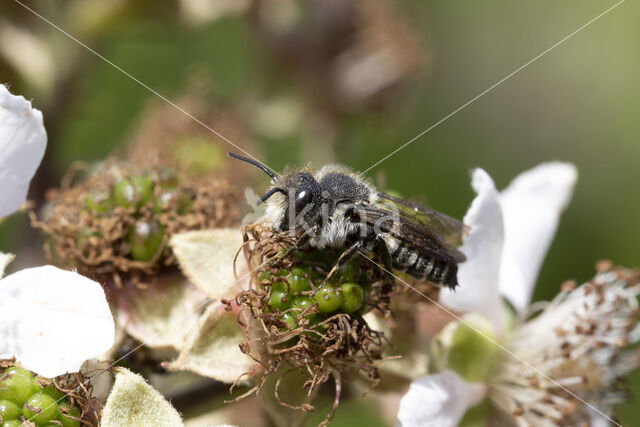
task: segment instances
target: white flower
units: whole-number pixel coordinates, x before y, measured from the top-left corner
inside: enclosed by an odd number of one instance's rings
[[[15,211],[25,202],[29,184],[44,155],[47,141],[47,137],[43,122],[42,113],[38,110],[31,107],[31,103],[20,96],[13,96],[4,85],[0,84],[0,218],[9,215]]]
[[[452,309],[463,312],[479,313],[491,322],[498,337],[506,331],[505,316],[501,293],[523,314],[528,304],[540,266],[557,226],[559,215],[569,200],[577,175],[574,165],[559,163],[546,163],[520,175],[501,194],[496,190],[493,180],[484,170],[478,169],[473,172],[472,185],[477,194],[463,221],[471,231],[465,236],[461,250],[467,257],[467,261],[460,265],[458,276],[460,286],[454,291],[443,289],[440,295],[441,302]],[[448,423],[442,422],[441,426],[455,426],[476,399],[471,398],[470,389],[458,386],[457,393],[445,393],[446,388],[441,388],[441,400],[435,400],[421,389],[413,385],[401,403],[398,419],[404,426],[416,426],[421,424],[408,422],[421,414],[428,416],[440,407],[451,415]],[[440,380],[436,375],[429,375],[415,381],[434,383],[434,389]],[[456,373],[448,371],[454,382],[465,382]]]
[[[98,356],[109,349],[114,343],[115,327],[105,295],[99,284],[74,272],[64,271],[52,266],[44,266],[21,270],[2,279],[5,266],[13,259],[12,255],[0,253],[0,358],[15,357],[26,368],[47,377],[54,377],[65,373],[78,371],[85,360]],[[13,213],[25,202],[29,184],[44,155],[47,139],[41,112],[31,107],[31,103],[20,96],[13,96],[5,86],[0,84],[0,218]]]
[[[478,403],[485,396],[486,386],[479,384],[472,384],[465,381],[452,371],[447,370],[442,373],[425,376],[413,381],[408,392],[402,400],[400,404],[397,427],[408,427],[412,426],[435,427],[457,426],[468,408]]]
[[[504,192],[498,193],[489,175],[480,169],[473,174],[473,186],[478,194],[464,220],[471,229],[461,248],[469,260],[461,265],[459,274],[460,288],[455,292],[444,289],[440,294],[441,302],[453,309],[469,313],[459,322],[447,325],[436,342],[434,364],[442,369],[454,369],[456,373],[447,370],[448,382],[456,387],[443,388],[441,375],[429,375],[415,381],[401,403],[398,419],[405,426],[425,425],[419,421],[434,416],[440,426],[455,426],[477,399],[478,383],[467,382],[464,378],[483,382],[492,410],[490,420],[500,425],[543,426],[592,424],[599,425],[609,417],[614,405],[624,400],[626,396],[616,388],[616,381],[639,365],[639,358],[623,350],[640,338],[637,319],[640,274],[628,270],[604,268],[593,280],[577,288],[570,282],[563,285],[562,292],[535,316],[526,321],[533,311],[529,305],[539,269],[557,227],[560,214],[569,201],[577,175],[573,165],[548,162],[518,176]],[[510,325],[502,296],[511,303],[518,315],[515,325]]]
[[[469,258],[460,267],[458,277],[460,285],[455,291],[443,290],[440,295],[441,302],[454,310],[480,313],[492,322],[498,335],[504,333],[504,315],[501,297],[505,297],[515,308],[521,316],[526,314],[540,267],[556,231],[560,215],[570,199],[577,177],[577,172],[572,164],[554,162],[540,165],[520,175],[502,192],[498,194],[492,179],[484,170],[478,169],[473,173],[472,186],[478,194],[464,218],[464,222],[470,229],[469,235],[465,237],[461,251]]]
[[[76,273],[62,270],[52,266],[42,266],[20,270],[0,280],[0,358],[9,358],[13,356],[26,368],[46,377],[53,377],[69,372],[77,372],[85,360],[96,357],[110,349],[114,342],[115,331],[114,322],[102,288],[98,283]]]
[[[456,426],[468,410],[486,395],[491,411],[472,415],[470,423],[507,426],[608,425],[614,407],[629,397],[617,383],[640,364],[638,355],[627,347],[638,342],[638,297],[640,293],[640,275],[638,271],[618,269],[598,273],[593,280],[577,288],[568,281],[558,296],[544,306],[538,315],[516,327],[498,347],[486,338],[496,339],[484,329],[489,323],[471,315],[463,316],[464,323],[448,324],[441,340],[453,344],[435,364],[457,371],[446,370],[441,374],[428,375],[413,382],[408,392],[402,399],[398,416],[399,424],[405,427],[429,425]],[[477,376],[479,371],[484,378],[478,382]]]

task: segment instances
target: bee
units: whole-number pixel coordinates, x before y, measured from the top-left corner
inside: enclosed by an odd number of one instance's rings
[[[316,292],[324,286],[342,265],[358,253],[378,253],[388,274],[393,270],[403,271],[416,278],[454,289],[458,284],[457,278],[458,264],[464,262],[466,258],[456,247],[460,245],[465,229],[463,222],[431,209],[379,191],[363,177],[340,165],[326,165],[315,173],[308,168],[289,172],[279,177],[260,162],[229,152],[229,156],[256,166],[271,177],[271,187],[260,199],[258,203],[266,203],[265,217],[270,220],[276,233],[289,233],[298,238],[296,247],[331,248],[343,251],[334,265]]]

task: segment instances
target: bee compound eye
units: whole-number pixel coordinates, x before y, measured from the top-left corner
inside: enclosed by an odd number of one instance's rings
[[[298,192],[295,197],[295,212],[298,213],[307,205],[311,202],[312,198],[312,194],[311,191],[307,190],[301,190],[303,191]]]

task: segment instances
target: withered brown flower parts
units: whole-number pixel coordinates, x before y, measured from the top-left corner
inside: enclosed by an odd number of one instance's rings
[[[35,213],[31,212],[32,225],[46,233],[48,239],[44,246],[46,255],[51,261],[69,268],[76,268],[78,272],[107,285],[112,284],[121,287],[129,282],[144,288],[162,268],[175,268],[177,263],[167,243],[171,235],[178,232],[227,226],[239,222],[237,207],[242,199],[240,193],[223,180],[194,181],[171,173],[165,169],[141,170],[128,164],[110,161],[82,181],[74,185],[69,177],[64,179],[61,189],[48,192],[48,198],[51,202],[50,214],[43,220],[38,220]],[[145,188],[137,200],[130,204],[118,202],[119,186],[133,183],[136,179],[143,180]],[[171,181],[169,190],[163,183],[168,172]],[[128,198],[132,189],[126,186],[121,193]]]
[[[278,389],[290,371],[297,371],[307,379],[303,386],[310,401],[312,393],[331,378],[335,381],[335,394],[334,405],[325,420],[325,424],[333,417],[340,398],[343,377],[352,375],[364,379],[373,388],[379,381],[378,367],[385,359],[384,334],[371,329],[362,317],[364,313],[374,308],[384,313],[389,313],[389,297],[392,287],[386,274],[364,258],[359,258],[352,272],[340,271],[335,282],[328,285],[333,293],[346,301],[348,287],[360,286],[366,289],[363,295],[362,305],[353,311],[343,303],[336,308],[311,295],[331,267],[338,254],[293,250],[296,241],[291,237],[274,232],[265,221],[245,227],[243,252],[252,275],[250,289],[238,293],[235,302],[241,309],[241,318],[247,332],[247,340],[240,348],[262,366],[254,388],[237,399],[243,398],[261,389],[270,375],[278,375],[275,388],[275,396],[280,405],[304,411],[314,410],[309,402],[299,405],[291,405],[279,397]],[[353,271],[358,272],[358,278],[354,280]]]
[[[640,361],[635,345],[638,339],[638,296],[640,292],[640,270],[631,270],[615,266],[610,262],[598,262],[598,275],[580,287],[567,283],[563,284],[561,291],[551,302],[540,305],[541,312],[512,333],[507,342],[509,350],[536,368],[538,372],[507,356],[490,380],[489,396],[502,418],[510,420],[509,424],[541,425],[546,422],[556,425],[581,425],[593,419],[612,416],[617,406],[628,399],[625,381],[629,372],[638,367]]]

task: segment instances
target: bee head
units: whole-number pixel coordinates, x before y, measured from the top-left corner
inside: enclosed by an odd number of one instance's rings
[[[272,222],[276,231],[280,232],[289,231],[294,232],[303,231],[319,222],[321,215],[322,194],[320,185],[310,172],[302,171],[292,172],[284,176],[279,177],[264,165],[256,161],[233,153],[228,154],[232,157],[247,162],[261,169],[271,177],[274,184],[260,199],[258,203],[266,203],[266,215]]]
[[[316,179],[308,172],[293,172],[283,177],[280,181],[280,186],[273,187],[265,196],[272,192],[273,197],[269,197],[266,201],[266,214],[272,221],[276,230],[280,232],[289,231],[297,233],[315,225],[319,221],[322,201],[321,188]]]

